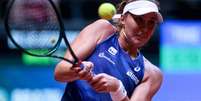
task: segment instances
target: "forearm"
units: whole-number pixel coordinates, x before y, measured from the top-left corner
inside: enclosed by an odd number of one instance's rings
[[[76,71],[71,69],[72,66],[73,65],[64,61],[62,61],[58,64],[56,65],[58,66],[56,66],[54,74],[55,80],[62,82],[71,82],[78,79],[79,78],[76,72]]]
[[[73,77],[68,75],[63,75],[61,76],[55,76],[55,80],[61,82],[71,82],[79,79],[79,77],[75,76],[77,77]]]

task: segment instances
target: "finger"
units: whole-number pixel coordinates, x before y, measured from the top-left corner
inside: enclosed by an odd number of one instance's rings
[[[91,79],[93,75],[92,74],[93,63],[89,62],[82,62],[82,63],[84,67],[80,72],[79,70],[79,74],[80,78],[84,78],[89,77],[87,78]],[[91,77],[90,78],[90,76],[91,76]]]
[[[82,79],[87,80],[89,82],[90,82],[94,75],[93,74],[91,71],[81,70],[78,74],[81,80]]]
[[[77,73],[79,73],[81,70],[81,68],[79,67],[73,67],[72,70]]]
[[[107,85],[109,81],[108,82],[106,78],[102,78],[97,82],[93,83],[92,86],[96,89],[97,89],[101,87],[107,87]]]
[[[92,79],[89,83],[89,84],[93,85],[99,81],[101,80],[102,76],[98,74],[99,75],[94,75]]]
[[[91,86],[96,90],[97,90],[105,88],[103,85],[106,83],[103,82],[98,82],[95,84]]]
[[[79,70],[78,74],[80,77],[84,77],[88,74],[90,74],[90,71],[88,71],[85,69],[84,69],[80,71]]]
[[[93,79],[93,75],[94,76],[92,72],[88,73],[88,74],[85,80],[87,80],[89,82]]]
[[[90,81],[93,77],[91,73],[86,73],[88,74],[84,74],[79,76],[81,80],[82,79],[85,80]]]
[[[108,92],[108,88],[107,83],[105,83],[100,86],[96,88],[93,88],[98,92]]]

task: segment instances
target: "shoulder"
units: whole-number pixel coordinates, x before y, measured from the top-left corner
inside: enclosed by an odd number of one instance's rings
[[[112,25],[109,21],[102,19],[98,19],[100,20],[97,20],[94,22],[90,24],[83,29],[80,34],[84,33],[86,35],[89,37],[89,36],[97,38],[97,42],[99,43],[100,42],[109,36],[116,32],[116,27]]]
[[[111,28],[113,30],[116,28],[107,20],[103,19],[99,19],[97,20],[90,25],[97,25],[98,27],[107,28]]]
[[[163,75],[161,70],[158,68],[160,67],[158,67],[153,64],[148,60],[144,57],[144,61],[145,71],[144,78],[143,79],[148,81],[157,87],[160,87],[161,84],[163,79]]]
[[[106,31],[104,30],[111,31],[115,31],[116,29],[109,21],[102,19],[98,19],[100,20],[97,20],[90,24],[86,26],[83,30],[83,31],[87,31],[85,30],[90,31]]]

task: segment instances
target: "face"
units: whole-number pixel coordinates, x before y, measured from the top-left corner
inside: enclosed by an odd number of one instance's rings
[[[154,31],[157,24],[157,17],[156,13],[149,13],[142,16],[138,16],[128,13],[123,16],[121,22],[122,20],[123,27],[124,25],[123,29],[126,35],[124,35],[125,39],[128,42],[129,46],[139,48],[143,46],[151,37]]]

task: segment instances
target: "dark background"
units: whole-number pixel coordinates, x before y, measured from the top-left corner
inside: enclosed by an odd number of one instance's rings
[[[9,0],[0,0],[0,101],[60,101],[56,98],[48,99],[48,97],[58,94],[59,98],[62,94],[66,83],[59,83],[54,80],[54,69],[56,62],[52,64],[27,64],[24,63],[22,57],[23,53],[16,49],[9,49],[7,42],[7,37],[4,29],[3,20],[5,13],[6,5]],[[176,72],[167,73],[160,65],[160,52],[161,42],[160,38],[161,36],[160,29],[161,25],[160,24],[150,42],[146,46],[142,48],[142,52],[146,58],[147,58],[154,64],[160,67],[160,68],[164,73],[164,82],[161,88],[152,101],[200,101],[200,86],[201,82],[200,76],[201,73],[192,73],[182,74],[182,72],[174,73]],[[64,21],[65,27],[67,31],[79,31],[87,25],[99,18],[97,11],[100,4],[104,2],[109,2],[115,4],[119,3],[121,0],[61,0],[58,6],[61,12]],[[164,23],[169,20],[177,20],[185,22],[190,20],[196,22],[201,20],[201,0],[160,0],[161,12],[164,18]],[[33,99],[24,99],[27,97],[31,98]],[[45,95],[41,98],[40,95]],[[25,92],[27,94],[21,94]]]

